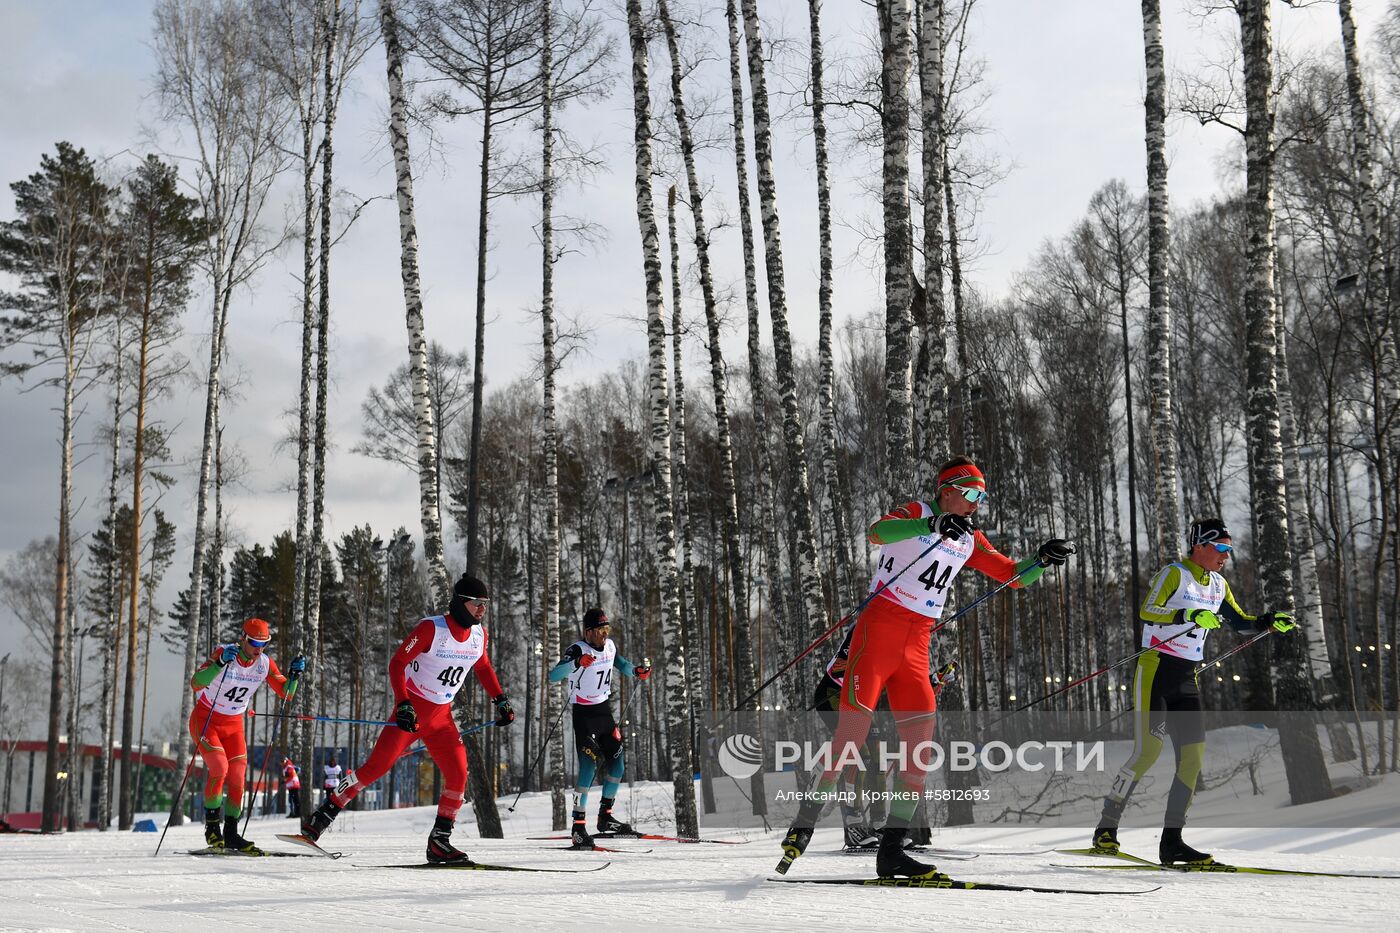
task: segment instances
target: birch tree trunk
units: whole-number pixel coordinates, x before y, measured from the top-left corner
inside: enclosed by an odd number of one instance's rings
[[[911,70],[911,0],[878,0],[881,41],[881,118],[883,145],[883,200],[885,275],[886,449],[887,461],[886,494],[889,502],[906,502],[915,491],[912,471],[911,308],[913,292],[908,163],[909,110],[908,83]]]
[[[331,220],[333,204],[333,136],[337,107],[335,87],[335,49],[338,41],[340,9],[338,0],[326,0],[321,12],[325,19],[322,29],[323,107],[322,137],[320,142],[321,188],[318,199],[320,227],[318,237],[318,298],[316,346],[316,399],[312,455],[311,534],[307,572],[306,641],[304,646],[309,666],[320,671],[322,658],[320,613],[321,607],[325,512],[325,484],[328,420],[329,368],[330,258],[332,245]],[[301,689],[302,703],[310,703],[317,681],[313,679]]]
[[[845,585],[851,578],[852,554],[838,472],[835,409],[835,371],[832,345],[833,259],[831,224],[831,203],[825,110],[823,46],[820,20],[822,0],[809,0],[810,70],[812,122],[817,193],[819,249],[819,317],[818,340],[819,381],[818,386],[821,477],[823,528],[830,528],[832,543],[828,553],[831,559],[827,571],[832,582],[832,596],[836,605],[843,606],[851,599]]]
[[[796,397],[796,382],[790,334],[788,328],[785,283],[775,177],[773,171],[771,127],[763,57],[763,42],[757,12],[757,0],[743,0],[742,6],[754,123],[754,150],[765,252],[765,263],[776,376],[782,412],[782,432],[791,488],[788,499],[795,536],[794,560],[801,605],[805,616],[797,634],[805,643],[825,618],[820,580],[817,575],[810,487],[807,471],[803,427]]]
[[[661,625],[665,640],[667,685],[666,702],[677,836],[698,836],[692,764],[687,676],[678,602],[674,518],[672,496],[670,414],[666,369],[661,266],[658,231],[652,201],[651,176],[652,172],[648,49],[643,27],[640,0],[626,0],[632,63],[636,197],[646,288],[649,357],[650,459],[654,471],[653,550],[659,582]]]
[[[468,573],[476,573],[480,556],[478,552],[480,482],[480,454],[484,391],[484,343],[486,304],[487,261],[489,226],[489,178],[494,114],[491,97],[488,93],[482,99],[482,131],[480,173],[475,322],[474,331],[473,396],[469,446],[466,546],[466,568]],[[489,78],[484,84],[490,86]]]
[[[960,418],[963,438],[962,452],[975,460],[977,456],[972,388],[971,362],[968,343],[969,335],[962,281],[959,231],[955,199],[947,149],[946,139],[942,154],[942,161],[947,230],[948,264],[958,350]]]
[[[416,428],[420,510],[424,552],[433,594],[439,605],[446,605],[450,597],[451,583],[445,566],[437,481],[438,442],[430,398],[426,343],[419,271],[412,170],[407,129],[407,105],[403,85],[403,54],[393,0],[380,0],[379,8],[381,27],[386,49],[386,66],[390,105],[389,133],[394,156],[401,253],[400,271],[404,295],[409,364]]]
[[[181,0],[158,0],[154,43],[158,65],[158,88],[162,101],[191,131],[199,148],[200,208],[212,231],[206,251],[213,298],[209,372],[206,379],[205,417],[197,489],[189,604],[196,617],[202,605],[207,545],[208,500],[221,392],[221,370],[229,307],[234,289],[253,275],[269,255],[257,225],[273,183],[283,167],[282,136],[288,117],[286,102],[274,92],[272,79],[257,67],[252,32],[243,7],[235,3],[210,10]],[[174,744],[177,749],[176,770],[184,772],[192,744],[186,727],[192,707],[193,692],[183,688],[193,674],[199,639],[193,630],[186,646],[182,676],[181,703]],[[184,822],[179,799],[172,801],[171,823]]]
[[[1156,552],[1168,560],[1183,544],[1178,477],[1171,352],[1172,325],[1169,286],[1170,240],[1169,227],[1168,170],[1166,158],[1166,82],[1160,0],[1141,0],[1146,68],[1145,131],[1147,165],[1148,263],[1149,302],[1146,340],[1150,437],[1154,468],[1153,475],[1157,513]]]
[[[313,441],[313,411],[311,389],[315,365],[314,335],[316,328],[316,310],[313,300],[315,284],[315,251],[317,247],[314,138],[319,103],[318,76],[323,45],[321,33],[326,21],[318,9],[313,17],[313,27],[307,49],[308,65],[304,73],[298,74],[298,102],[302,143],[302,327],[298,406],[296,528],[292,612],[292,628],[298,651],[305,651],[313,638],[308,625],[309,601],[309,577],[312,559],[309,523],[310,499],[310,463]],[[290,724],[298,759],[310,767],[314,750],[312,744],[313,724],[298,721]],[[299,803],[309,809],[311,780]],[[311,687],[313,680],[308,677],[305,687]]]
[[[704,213],[704,200],[696,166],[694,142],[683,94],[677,36],[666,1],[660,0],[659,9],[671,61],[671,96],[678,127],[686,175],[688,198],[694,229],[694,238],[706,324],[720,466],[726,567],[728,571],[732,604],[737,675],[746,693],[755,681],[749,615],[747,583],[740,540],[735,470],[728,410],[727,370],[720,343],[721,337],[709,247],[709,232]],[[751,247],[751,230],[744,219]],[[747,262],[752,265],[751,248]]]
[[[1246,149],[1247,283],[1245,287],[1247,410],[1251,504],[1258,532],[1254,545],[1259,574],[1259,589],[1269,611],[1294,609],[1292,561],[1278,396],[1277,319],[1274,283],[1274,214],[1273,191],[1274,126],[1270,0],[1241,0],[1239,5],[1247,114]],[[1294,715],[1280,722],[1280,738],[1292,803],[1299,804],[1333,796],[1315,729]],[[1300,638],[1277,639],[1275,676],[1279,706],[1286,710],[1307,710],[1312,704]]]
[[[757,295],[755,250],[747,164],[740,39],[737,0],[727,0],[726,8],[729,54],[732,123],[745,287],[745,305],[747,313],[747,367],[754,432],[757,441],[755,483],[764,573],[770,593],[777,592],[778,555],[771,496],[771,450],[761,352],[759,305]],[[740,660],[740,677],[747,676],[743,692],[751,692],[758,682],[758,650],[750,638],[747,673],[742,654]],[[770,598],[769,603],[774,630],[781,631],[785,624],[781,598]],[[760,589],[758,606],[751,632],[762,634],[762,593]],[[753,798],[755,813],[766,813],[766,801],[756,794]],[[753,787],[761,790],[762,771],[755,776]],[[759,709],[761,697],[755,697],[749,706]]]
[[[552,222],[554,190],[553,155],[553,0],[543,0],[541,63],[541,202],[542,290],[541,305],[542,337],[545,512],[545,560],[542,602],[541,642],[546,656],[550,656],[560,637],[560,500],[558,474],[558,434],[555,381],[556,373],[553,268],[555,257]],[[551,825],[555,831],[566,829],[566,805],[564,781],[563,737],[550,747]],[[556,703],[561,701],[556,691],[544,688],[543,722],[554,723]],[[527,655],[527,663],[540,664],[542,659]]]
[[[1383,250],[1380,202],[1376,190],[1371,124],[1359,55],[1351,0],[1338,0],[1346,78],[1353,158],[1356,169],[1366,267],[1362,293],[1362,331],[1368,344],[1375,348],[1376,368],[1372,388],[1373,399],[1371,433],[1377,448],[1376,465],[1380,490],[1380,521],[1383,531],[1378,536],[1373,571],[1379,588],[1382,580],[1386,537],[1393,537],[1394,509],[1400,505],[1400,494],[1395,493],[1392,472],[1397,459],[1391,420],[1400,409],[1400,369],[1397,365],[1397,334],[1390,292],[1390,275]],[[1379,594],[1374,601],[1369,638],[1376,645],[1394,641],[1384,630],[1382,600]],[[1384,671],[1377,671],[1376,706],[1386,709]],[[1379,725],[1379,759],[1384,762],[1386,741]],[[1400,549],[1400,542],[1392,540],[1392,548]],[[1392,655],[1392,674],[1396,663]]]
[[[923,198],[924,320],[921,330],[917,372],[913,385],[917,402],[919,438],[910,448],[916,452],[915,473],[919,489],[933,489],[939,465],[949,453],[948,398],[946,356],[947,330],[943,282],[943,199],[942,156],[946,144],[943,105],[943,34],[944,0],[920,0],[918,60],[921,98]]]

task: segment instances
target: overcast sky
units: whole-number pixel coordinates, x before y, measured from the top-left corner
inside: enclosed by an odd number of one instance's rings
[[[1007,174],[985,194],[977,224],[978,252],[971,278],[984,292],[1003,292],[1044,239],[1065,233],[1100,185],[1117,176],[1139,191],[1144,186],[1141,19],[1138,3],[1101,0],[980,0],[970,31],[971,54],[985,60],[982,155],[993,156]],[[144,0],[0,0],[0,183],[26,177],[59,139],[74,142],[121,173],[153,146],[180,155],[180,141],[158,123],[152,100],[151,2]],[[337,449],[327,469],[328,536],[367,522],[383,534],[401,523],[417,536],[416,482],[406,470],[349,453],[359,436],[359,406],[366,392],[406,358],[396,213],[392,199],[375,202],[334,252],[330,430]],[[241,395],[223,415],[227,441],[249,462],[242,486],[225,497],[235,543],[265,542],[294,521],[294,452],[275,449],[296,396],[299,367],[298,249],[293,243],[234,304],[227,346]],[[563,115],[576,135],[605,145],[605,167],[589,187],[563,192],[559,209],[601,224],[609,238],[595,253],[567,258],[555,272],[562,308],[593,328],[587,352],[574,356],[562,376],[565,386],[645,352],[643,291],[632,185],[632,113],[625,61],[612,65],[621,79],[609,99]],[[442,128],[443,155],[422,165],[415,181],[428,336],[453,348],[469,347],[475,291],[477,131],[466,119]],[[6,481],[0,487],[0,560],[56,529],[58,447],[57,392],[0,383]],[[533,233],[537,204],[495,202],[489,287],[487,390],[531,373],[536,355],[539,256]],[[794,337],[815,344],[817,244],[811,145],[806,120],[793,116],[777,128],[778,184]],[[878,205],[862,193],[880,163],[836,135],[834,198],[837,217],[835,307],[838,322],[880,306],[879,284],[854,230],[878,220]],[[392,196],[392,165],[382,137],[386,99],[382,56],[375,49],[357,71],[337,129],[337,185],[362,196]],[[1232,133],[1175,116],[1169,126],[1170,190],[1174,205],[1190,205],[1240,181]],[[195,458],[202,428],[203,392],[192,384],[161,405],[157,417],[173,427],[180,482],[162,505],[179,527],[182,549],[159,598],[165,607],[188,578]],[[1229,17],[1198,18],[1179,0],[1164,0],[1168,67],[1179,73],[1225,57],[1236,23]],[[103,513],[104,453],[93,443],[104,416],[102,392],[92,394],[77,434],[87,444],[76,480],[77,532],[89,533]],[[1337,51],[1337,9],[1324,3],[1299,11],[1274,5],[1279,47]],[[784,75],[770,75],[770,91],[794,86],[806,55],[806,2],[763,2],[772,35],[789,39]],[[854,56],[872,31],[873,8],[854,0],[828,0],[824,20],[829,58]],[[721,60],[701,72],[694,89],[728,110],[722,3],[706,2],[706,41]],[[208,298],[200,293],[188,309],[183,349],[201,373],[207,362]],[[732,158],[717,150],[705,161],[715,219],[734,204]],[[723,285],[743,283],[737,230],[717,231],[713,247]],[[176,675],[152,667],[152,699],[159,719],[177,703]],[[33,654],[8,609],[0,606],[0,653]],[[1368,44],[1384,3],[1358,3],[1363,44]],[[655,97],[667,92],[665,49],[655,48],[652,73]],[[266,221],[280,224],[294,194],[291,178]],[[605,8],[613,30],[622,30],[621,2]],[[8,189],[0,197],[0,220],[15,216]],[[461,542],[450,542],[449,556],[461,561]],[[689,363],[698,368],[700,347],[691,345]]]

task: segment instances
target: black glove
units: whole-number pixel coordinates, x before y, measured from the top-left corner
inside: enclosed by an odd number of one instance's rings
[[[573,661],[576,669],[578,668],[580,660],[583,654],[581,647],[576,643],[570,645],[564,655],[563,661]]]
[[[288,669],[288,681],[296,681],[306,668],[306,658],[302,655],[297,655],[290,663]]]
[[[1039,548],[1038,557],[1039,562],[1046,567],[1063,565],[1068,562],[1069,557],[1077,552],[1076,545],[1064,539],[1052,538],[1043,543]]]
[[[418,732],[416,711],[409,700],[404,700],[395,707],[395,725],[404,732],[414,733]]]
[[[494,700],[497,710],[497,717],[495,722],[498,727],[506,726],[512,723],[515,718],[515,713],[506,694],[503,693]]]
[[[936,516],[932,516],[928,519],[929,535],[938,536],[954,541],[959,540],[962,536],[973,532],[974,526],[969,518],[951,513],[943,513]]]

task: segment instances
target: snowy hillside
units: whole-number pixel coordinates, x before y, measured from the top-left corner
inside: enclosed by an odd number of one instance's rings
[[[199,825],[172,828],[159,858],[151,858],[158,836],[141,833],[0,836],[0,929],[141,930],[536,930],[819,930],[838,922],[856,929],[1103,930],[1317,929],[1342,923],[1359,930],[1396,929],[1400,912],[1400,830],[1188,829],[1188,839],[1226,861],[1250,865],[1396,874],[1396,880],[1202,875],[1072,869],[1053,864],[1083,861],[1068,856],[996,854],[1088,844],[1088,832],[1050,829],[936,831],[935,846],[969,848],[983,853],[973,861],[933,860],[956,878],[1065,887],[1162,890],[1132,897],[782,886],[765,881],[779,856],[777,827],[770,833],[706,834],[753,841],[739,846],[627,841],[609,843],[629,854],[608,855],[554,850],[564,842],[526,840],[548,832],[548,797],[524,797],[515,815],[505,811],[507,840],[481,841],[467,812],[454,839],[474,860],[534,867],[577,867],[611,862],[604,871],[578,875],[408,871],[379,866],[421,863],[433,808],[344,814],[324,841],[344,858],[197,858],[185,853],[201,843]],[[874,856],[838,856],[839,828],[821,829],[790,877],[869,876]],[[669,786],[653,785],[621,794],[618,808],[663,833]],[[291,820],[254,820],[248,835],[269,850],[293,851],[273,835],[294,828]],[[1156,830],[1124,831],[1126,850],[1154,854]]]

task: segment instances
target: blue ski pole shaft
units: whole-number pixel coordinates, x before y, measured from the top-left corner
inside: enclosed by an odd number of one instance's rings
[[[266,784],[269,763],[273,745],[277,738],[281,723],[285,717],[285,710],[289,699],[283,697],[278,708],[284,712],[276,716],[271,735],[265,746],[262,770],[262,780]],[[241,832],[246,832],[252,810],[256,800],[257,783],[256,781],[250,786],[249,803],[245,811]]]
[[[314,722],[344,723],[374,725],[393,725],[395,720],[376,720],[318,715],[279,713],[271,713],[257,714],[250,711],[250,715],[263,715],[263,716]]]

